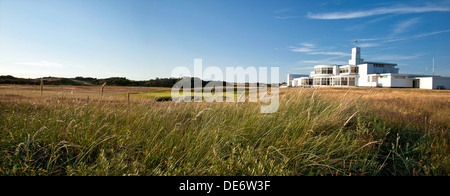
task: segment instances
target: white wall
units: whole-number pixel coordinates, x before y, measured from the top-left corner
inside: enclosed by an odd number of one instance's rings
[[[391,75],[387,75],[386,78],[378,78],[378,83],[381,83],[381,86],[384,87],[391,87],[392,76]]]
[[[293,80],[294,78],[307,77],[307,75],[301,74],[287,74],[287,86],[296,86],[294,85],[293,84]]]
[[[360,75],[358,78],[358,83],[357,81],[358,86],[365,87],[372,87],[377,85],[371,82],[372,81],[371,79],[369,83],[367,79],[368,76],[366,75]]]
[[[419,85],[421,89],[433,89],[433,78],[431,77],[422,77],[420,78],[419,79]]]
[[[300,82],[301,81],[295,79],[293,80],[292,81],[292,86],[297,87],[295,86],[299,86]]]
[[[404,79],[402,78],[396,78],[392,76],[390,77],[392,77],[391,82],[391,86],[389,87],[395,87],[412,88],[413,86],[413,79],[409,78]]]
[[[379,86],[384,87],[395,87],[408,88],[412,88],[413,86],[412,79],[407,77],[405,78],[398,78],[397,79],[395,75],[360,75],[358,82],[358,86],[369,87],[375,87]],[[396,76],[399,77],[406,77],[404,76]],[[368,82],[368,77],[370,77],[370,79]]]
[[[358,71],[359,69],[358,74],[361,75],[367,75],[368,73],[368,65],[366,64],[360,64],[362,65],[358,65]]]
[[[359,87],[360,86],[367,87],[371,85],[367,82],[367,75],[368,71],[367,68],[368,68],[367,64],[360,64],[362,65],[358,65],[358,71],[359,69],[358,73],[359,75],[357,83]]]

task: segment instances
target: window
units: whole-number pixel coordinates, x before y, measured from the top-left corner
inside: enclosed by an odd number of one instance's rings
[[[341,85],[341,78],[334,78],[334,85]]]
[[[349,71],[349,69],[347,68],[340,68],[340,73],[348,73]]]
[[[348,85],[348,79],[345,77],[341,78],[342,82],[341,80],[341,85]]]
[[[349,78],[349,86],[355,86],[355,78]]]
[[[331,78],[321,78],[321,85],[330,85],[331,81]]]
[[[333,68],[327,68],[327,73],[329,74],[333,74]]]
[[[320,74],[321,73],[321,69],[319,68],[315,68],[315,74]]]
[[[358,73],[358,67],[351,67],[351,73]]]
[[[320,73],[318,74],[333,74],[333,68],[320,68]]]
[[[314,85],[320,85],[320,78],[315,78],[314,81]]]
[[[370,76],[367,77],[367,82],[370,82]]]

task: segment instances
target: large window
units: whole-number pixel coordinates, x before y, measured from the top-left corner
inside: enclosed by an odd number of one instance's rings
[[[318,74],[333,74],[333,68],[315,68],[315,73]]]
[[[340,73],[349,73],[349,69],[347,68],[340,68]]]
[[[321,78],[321,85],[330,85],[331,83],[331,78]]]
[[[341,80],[341,85],[345,86],[348,85],[348,81],[347,77],[342,77]]]
[[[314,85],[320,85],[321,83],[320,82],[320,78],[314,78]]]
[[[333,85],[341,85],[341,81],[340,78],[333,78]]]
[[[321,74],[321,69],[319,68],[315,68],[315,74]]]
[[[351,77],[350,79],[349,77],[349,86],[355,86],[355,78]]]
[[[301,85],[305,85],[303,86],[309,85],[313,85],[313,79],[305,78],[307,79],[301,79]]]
[[[358,67],[351,67],[351,73],[358,73]]]

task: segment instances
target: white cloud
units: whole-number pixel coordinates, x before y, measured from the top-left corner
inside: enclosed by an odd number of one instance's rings
[[[61,67],[64,65],[60,63],[51,62],[47,61],[43,61],[39,62],[17,62],[14,64],[27,65],[43,67],[49,67],[47,68],[53,67],[51,68]]]
[[[395,36],[406,31],[407,29],[420,22],[421,18],[419,17],[414,17],[416,18],[407,19],[409,20],[402,21],[396,24],[395,28],[394,28],[392,33],[391,36]]]
[[[376,47],[380,45],[379,43],[361,43],[363,44],[358,44],[358,47],[366,48],[371,47]]]
[[[371,59],[375,61],[379,60],[383,61],[388,60],[405,60],[414,59],[419,57],[425,55],[425,53],[416,53],[412,55],[399,55],[393,54],[379,55],[371,57]]]
[[[350,54],[349,53],[341,52],[327,52],[321,51],[319,52],[310,52],[307,54],[322,55],[327,55],[342,56],[350,56]]]
[[[319,60],[304,60],[300,62],[302,63],[313,64],[317,64],[332,65],[336,64],[337,65],[343,65],[349,63],[345,61],[328,60],[326,59],[321,59]]]
[[[323,49],[321,49],[317,48],[315,44],[306,42],[302,42],[304,43],[298,43],[303,47],[298,47],[290,46],[290,51],[295,52],[299,52],[311,55],[323,55],[334,56],[325,59],[315,60],[311,60],[299,61],[302,63],[317,63],[334,64],[336,63],[331,63],[331,59],[332,60],[346,56],[350,56],[350,54],[348,53],[343,52],[327,51],[323,51]],[[342,63],[340,62],[335,62],[338,63]]]
[[[316,45],[311,43],[301,43],[299,44],[305,47],[310,47],[314,48]]]
[[[443,31],[438,31],[427,33],[420,34],[412,37],[417,38],[418,38],[430,36],[442,33],[445,33],[450,32],[450,30],[441,30]]]
[[[316,48],[316,45],[312,43],[305,42],[303,43],[298,43],[303,47],[298,47],[290,46],[290,51],[294,52],[298,52],[305,53],[313,55],[323,55],[340,56],[349,56],[349,54],[348,53],[340,52],[336,52],[322,51]]]
[[[415,39],[431,36],[443,33],[447,33],[450,32],[450,30],[440,30],[442,31],[437,31],[426,33],[416,35],[412,36],[400,37],[395,37],[377,38],[358,39],[356,40],[361,41],[378,41],[378,43],[361,43],[363,44],[358,43],[359,46],[364,47],[373,47],[381,45],[381,43],[387,43],[401,41]]]
[[[290,51],[295,52],[312,52],[313,50],[313,49],[306,47],[294,47],[293,46],[289,47],[290,49]]]
[[[369,10],[361,11],[336,12],[326,13],[307,13],[307,17],[311,19],[336,20],[337,19],[347,19],[360,18],[372,16],[376,15],[393,14],[405,14],[414,13],[437,12],[446,12],[450,11],[450,7],[441,6],[433,5],[429,5],[425,6],[416,7],[404,6],[382,7]]]
[[[317,64],[324,64],[331,65],[336,64],[340,65],[347,64],[347,62],[342,60],[343,56],[333,56],[335,57],[323,58],[315,60],[302,60],[297,62],[297,64]]]
[[[358,42],[363,41],[377,41],[385,39],[386,38],[367,38],[365,39],[356,39]],[[353,39],[352,41],[354,41]]]
[[[302,46],[303,47],[298,47],[292,46],[288,47],[290,48],[290,51],[295,52],[301,52],[305,53],[306,52],[310,52],[315,51],[315,49],[316,45],[312,43],[303,42],[305,43],[300,43],[298,44]]]
[[[299,67],[291,68],[289,69],[296,70],[314,70],[314,67],[312,66],[309,66],[305,67]]]

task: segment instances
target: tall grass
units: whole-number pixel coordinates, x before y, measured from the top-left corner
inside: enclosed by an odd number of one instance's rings
[[[0,121],[0,175],[445,175],[449,174],[448,129],[441,126],[401,127],[379,116],[369,100],[347,94],[338,98],[332,98],[328,95],[309,90],[283,91],[278,112],[271,114],[262,114],[258,112],[262,103],[189,103],[157,102],[147,99],[132,102],[111,100],[99,102],[76,99],[49,98],[38,100],[27,100],[0,103],[1,116]],[[425,132],[419,128],[427,128]]]

